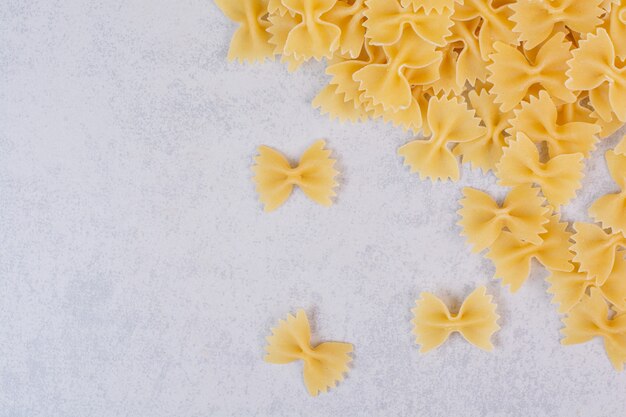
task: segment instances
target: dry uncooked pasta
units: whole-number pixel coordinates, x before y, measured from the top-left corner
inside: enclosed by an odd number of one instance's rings
[[[313,100],[313,106],[334,119],[354,122],[378,118],[417,135],[398,151],[411,171],[431,180],[459,180],[459,162],[496,175],[499,184],[512,189],[501,205],[481,191],[467,189],[461,202],[460,225],[474,251],[488,249],[486,256],[493,261],[497,277],[517,291],[528,277],[531,259],[535,258],[549,270],[550,293],[566,321],[566,343],[578,343],[597,335],[605,339],[608,354],[617,370],[626,362],[626,260],[626,138],[605,157],[617,190],[596,200],[588,211],[597,224],[576,223],[574,230],[560,219],[560,208],[576,197],[584,175],[585,162],[600,141],[618,131],[626,121],[626,0],[245,0],[237,1],[217,0],[217,4],[238,24],[229,53],[230,60],[255,61],[279,55],[292,72],[311,59],[326,59],[329,82]],[[277,208],[288,196],[293,185],[284,185],[290,165],[267,149],[262,149],[257,176],[258,190],[267,209]],[[315,159],[324,173],[324,193],[309,196],[320,203],[329,204],[335,174],[326,156]],[[612,330],[590,328],[589,323],[601,323]],[[617,312],[610,318],[609,309]]]

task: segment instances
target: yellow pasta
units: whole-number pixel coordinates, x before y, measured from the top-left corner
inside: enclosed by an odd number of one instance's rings
[[[448,145],[452,143],[460,143],[475,140],[484,134],[485,128],[479,125],[479,119],[475,117],[474,112],[468,109],[466,105],[458,99],[452,99],[432,97],[429,102],[427,116],[428,124],[433,136],[428,140],[415,140],[406,144],[399,149],[398,153],[405,158],[404,163],[410,167],[412,173],[418,172],[421,178],[429,178],[433,180],[444,180],[448,179],[457,180],[459,176],[459,168],[457,159],[452,153]]]
[[[616,154],[625,155],[626,155],[626,136],[624,136],[620,142],[615,148],[614,151]]]
[[[588,274],[580,271],[580,266],[574,262],[574,269],[568,272],[558,271],[552,271],[549,277],[545,280],[551,285],[547,292],[553,294],[553,304],[559,304],[559,313],[566,313],[579,303],[589,288],[596,288],[605,299],[622,311],[626,311],[626,278],[626,260],[622,255],[615,259],[612,269],[604,283],[598,284],[595,279],[589,278]]]
[[[506,130],[511,127],[510,122],[513,116],[513,112],[501,113],[499,106],[495,101],[496,96],[490,93],[486,89],[482,89],[479,94],[475,90],[470,92],[468,96],[471,106],[479,117],[486,128],[485,134],[475,140],[467,142],[459,143],[454,147],[453,153],[458,156],[462,156],[462,163],[470,163],[472,167],[479,168],[486,172],[495,169],[496,165],[500,160],[503,154],[503,150],[507,145],[507,135]]]
[[[584,343],[596,337],[601,337],[604,341],[605,349],[612,364],[616,370],[622,371],[626,360],[626,314],[619,314],[609,319],[609,307],[598,289],[592,288],[589,296],[584,296],[581,302],[572,308],[567,317],[562,320],[565,326],[561,331],[565,337],[561,343],[565,345]]]
[[[579,270],[588,274],[589,278],[594,279],[601,285],[607,280],[614,266],[616,259],[625,256],[624,252],[620,250],[626,248],[626,237],[620,233],[609,233],[597,225],[588,223],[576,222],[574,228],[576,232],[572,237],[574,244],[571,249],[575,254],[573,260],[580,264]],[[626,282],[626,275],[624,279]]]
[[[616,0],[610,11],[609,25],[609,33],[615,47],[616,54],[622,61],[626,60],[626,42],[623,40],[626,39],[626,2],[622,1]]]
[[[496,304],[492,302],[492,296],[487,295],[485,286],[476,289],[466,298],[457,314],[451,314],[446,305],[437,297],[429,293],[421,293],[420,299],[416,300],[416,307],[412,309],[414,316],[412,322],[414,326],[413,331],[416,337],[416,343],[421,345],[420,352],[425,353],[442,345],[452,333],[459,332],[465,340],[475,346],[487,351],[493,350],[491,339],[492,335],[500,329],[497,323],[499,316],[496,312]]]
[[[589,33],[602,23],[601,16],[606,12],[601,7],[603,0],[553,0],[547,1],[525,0],[517,0],[511,4],[511,8],[514,12],[512,19],[516,24],[514,30],[520,34],[520,40],[525,42],[525,48],[530,49],[534,48],[547,39],[555,29],[563,25],[579,33]]]
[[[585,121],[575,121],[559,124],[557,107],[546,91],[540,91],[538,98],[531,96],[529,102],[523,102],[520,109],[515,110],[515,116],[511,121],[512,128],[508,131],[514,138],[520,131],[535,143],[546,143],[550,157],[566,154],[582,153],[586,158],[595,147],[601,128],[595,124]]]
[[[253,179],[256,184],[260,199],[265,206],[265,211],[272,211],[281,206],[288,198],[296,184],[312,200],[324,206],[332,205],[331,197],[335,196],[333,189],[337,184],[334,179],[338,172],[334,168],[335,160],[330,158],[331,151],[324,149],[325,141],[319,140],[312,145],[302,156],[299,163],[296,167],[292,167],[285,157],[275,150],[266,146],[261,146],[258,150],[259,154],[255,159],[255,165],[251,168],[255,174]]]
[[[572,102],[577,98],[565,85],[567,78],[565,73],[567,69],[567,62],[572,56],[570,51],[571,43],[565,39],[565,34],[558,32],[539,48],[534,59],[530,59],[516,47],[499,41],[494,44],[495,52],[489,57],[494,61],[487,67],[490,73],[488,79],[493,85],[492,91],[497,97],[497,102],[501,104],[502,111],[509,111],[515,108],[529,93],[534,86],[544,89],[552,96],[564,102]]]
[[[455,2],[460,3],[464,0],[400,0],[402,7],[407,8],[411,6],[415,11],[423,8],[426,13],[429,14],[433,11],[437,13],[441,13],[445,10],[453,10]]]
[[[363,25],[365,18],[364,14],[365,10],[365,0],[355,0],[352,4],[342,1],[338,1],[335,5],[324,17],[331,23],[340,28],[341,32],[339,43],[340,55],[356,59],[360,54],[364,44],[365,27]]]
[[[589,209],[589,213],[592,218],[598,222],[602,223],[603,227],[612,229],[626,235],[626,155],[620,154],[613,151],[608,151],[605,155],[610,174],[621,190],[617,193],[605,195],[594,202]]]
[[[568,202],[576,195],[576,191],[581,187],[580,181],[583,176],[583,155],[580,153],[559,155],[545,162],[541,162],[539,152],[535,144],[530,141],[524,134],[518,133],[517,140],[510,143],[509,147],[505,149],[500,162],[497,166],[497,174],[500,184],[506,186],[515,186],[525,184],[536,184],[540,186],[544,195],[550,204],[557,207]]]
[[[285,364],[299,360],[303,360],[303,374],[306,387],[311,396],[316,396],[321,392],[326,392],[344,379],[344,374],[349,371],[348,365],[352,359],[350,354],[353,350],[352,345],[347,343],[331,342],[322,343],[314,347],[311,346],[311,333],[309,324],[306,314],[303,310],[298,310],[295,316],[289,314],[286,320],[280,320],[278,326],[272,329],[272,335],[267,337],[267,341],[265,361],[274,364]]]
[[[462,217],[458,224],[463,228],[462,235],[466,236],[468,241],[473,247],[473,252],[479,252],[491,246],[505,229],[509,230],[516,239],[538,245],[542,243],[541,235],[547,231],[543,225],[548,222],[549,208],[544,206],[545,199],[538,195],[539,190],[526,185],[522,185],[514,188],[510,191],[501,206],[486,193],[470,188],[464,188],[463,192],[465,198],[460,201],[462,207],[457,213]]]
[[[571,235],[566,229],[568,224],[560,222],[558,215],[553,215],[545,226],[546,232],[540,235],[542,241],[539,245],[519,240],[510,232],[502,232],[485,256],[492,261],[496,269],[495,278],[502,278],[502,285],[510,285],[511,292],[517,292],[530,274],[531,260],[535,258],[550,271],[559,271],[568,272],[573,270],[573,266],[570,262],[573,255],[570,251],[568,241]]]
[[[603,86],[608,90],[607,98],[612,110],[620,121],[626,122],[626,66],[618,61],[613,43],[605,29],[601,28],[596,34],[590,35],[584,40],[580,42],[580,46],[573,51],[573,57],[569,62],[568,78],[566,86],[571,89],[576,90],[593,90]],[[592,105],[601,100],[592,100]],[[593,61],[593,65],[588,64]]]
[[[236,1],[228,0],[215,0],[216,4],[223,12],[227,16],[233,21],[238,23],[239,27],[232,37],[231,44],[228,55],[228,60],[249,61],[263,61],[267,58],[274,58],[274,49],[269,42],[269,34],[265,31],[271,23],[264,18],[267,13],[268,0],[240,0]]]

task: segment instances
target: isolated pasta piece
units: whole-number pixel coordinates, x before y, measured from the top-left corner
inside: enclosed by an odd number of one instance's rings
[[[589,214],[596,221],[602,223],[603,228],[610,228],[617,232],[621,232],[622,234],[626,234],[626,155],[618,154],[613,151],[607,151],[605,155],[610,174],[621,190],[619,193],[605,195],[594,202],[589,209]]]
[[[511,121],[512,128],[508,132],[515,138],[518,132],[522,132],[535,143],[546,143],[550,157],[581,152],[586,158],[595,147],[601,128],[593,123],[580,121],[575,121],[562,124],[558,122],[558,116],[557,107],[546,91],[541,91],[538,97],[531,96],[528,102],[523,102],[521,108],[515,111],[515,116]]]
[[[617,154],[622,155],[626,155],[626,136],[624,136],[618,145],[615,147],[614,152]]]
[[[468,96],[471,106],[484,124],[486,128],[485,134],[473,141],[460,143],[455,146],[453,150],[454,155],[461,156],[463,163],[469,163],[475,168],[479,168],[486,172],[490,170],[494,170],[503,155],[503,151],[507,144],[506,130],[511,126],[510,121],[513,116],[513,112],[504,113],[500,111],[499,105],[495,103],[496,96],[490,93],[485,89],[481,89],[480,94],[474,90],[469,92]]]
[[[271,24],[264,18],[267,14],[268,0],[240,0],[236,1],[228,0],[215,0],[216,4],[229,19],[239,24],[239,27],[233,35],[228,55],[228,59],[232,61],[236,60],[240,62],[249,61],[263,61],[267,58],[274,58],[274,47],[268,42],[270,35],[265,31]]]
[[[517,47],[499,41],[494,44],[495,52],[490,57],[493,62],[488,67],[490,74],[487,80],[493,84],[491,92],[496,95],[503,111],[509,111],[515,108],[529,93],[534,86],[544,89],[552,96],[564,102],[573,102],[577,97],[564,85],[567,78],[565,72],[568,68],[567,62],[572,56],[570,50],[571,43],[565,39],[565,35],[557,31],[547,42],[541,46],[533,60],[528,59]]]
[[[538,195],[539,189],[526,185],[522,185],[512,189],[500,206],[490,195],[481,191],[467,187],[463,189],[464,197],[460,202],[462,207],[457,213],[462,217],[458,224],[463,228],[461,235],[466,236],[468,241],[473,248],[473,252],[479,252],[491,246],[505,229],[509,230],[515,238],[538,245],[542,243],[541,234],[547,231],[543,225],[549,221],[548,216],[550,209],[544,205],[545,199]]]
[[[622,0],[616,0],[615,3],[611,9],[609,21],[609,34],[615,47],[616,54],[621,60],[626,61],[626,42],[623,40],[626,39],[626,3]]]
[[[613,318],[609,318],[609,307],[598,289],[592,288],[589,296],[583,296],[582,301],[571,309],[568,315],[562,320],[565,326],[561,331],[565,337],[561,342],[565,345],[584,343],[589,341],[596,337],[601,337],[604,341],[605,349],[612,364],[616,370],[622,371],[626,360],[626,315],[618,315]]]
[[[474,140],[485,134],[485,128],[479,125],[480,122],[473,111],[469,110],[466,105],[457,98],[453,99],[432,97],[429,102],[427,114],[427,122],[433,136],[428,140],[414,140],[401,147],[398,152],[404,159],[404,164],[410,166],[412,173],[419,172],[420,178],[425,178],[446,180],[447,179],[458,180],[460,175],[458,161],[449,148],[449,144]]]
[[[433,11],[437,13],[442,13],[446,9],[453,10],[455,2],[460,3],[464,0],[400,0],[401,5],[407,9],[410,5],[414,10],[418,10],[422,7],[426,13],[429,14]]]
[[[497,323],[499,316],[496,312],[496,304],[492,302],[492,295],[487,295],[485,286],[481,286],[475,290],[466,298],[457,314],[451,314],[446,305],[437,297],[429,293],[423,292],[412,310],[414,317],[412,321],[414,326],[413,331],[416,337],[416,343],[421,345],[420,352],[425,353],[442,345],[453,332],[459,332],[466,341],[479,348],[488,351],[493,351],[493,346],[491,339],[492,335],[500,329]]]
[[[576,191],[581,187],[580,182],[583,176],[583,155],[580,153],[560,155],[553,158],[544,163],[540,161],[540,156],[537,147],[523,133],[518,133],[516,140],[511,142],[508,148],[506,148],[500,162],[497,166],[497,175],[499,179],[499,184],[505,186],[515,186],[525,184],[536,184],[540,186],[544,195],[550,204],[557,208],[561,205],[567,203],[576,195]]]
[[[547,1],[525,0],[518,0],[509,6],[514,12],[511,19],[516,23],[514,30],[520,34],[520,40],[525,42],[525,48],[530,49],[534,48],[547,39],[560,24],[564,25],[577,32],[584,33],[593,32],[602,22],[600,16],[605,13],[601,6],[602,0],[555,0]]]
[[[566,230],[568,224],[560,222],[558,215],[551,215],[549,223],[545,224],[546,232],[540,235],[542,241],[539,245],[519,240],[511,232],[503,231],[485,256],[492,261],[496,269],[495,278],[502,278],[502,285],[510,285],[511,292],[515,292],[520,289],[522,285],[529,276],[532,258],[536,259],[550,271],[559,271],[568,272],[572,270],[574,266],[570,263],[573,255],[569,249],[569,240],[571,233]]]
[[[572,59],[568,62],[569,68],[567,72],[568,80],[566,86],[573,90],[593,90],[605,85],[608,90],[608,103],[620,121],[626,122],[626,65],[617,59],[614,45],[605,29],[599,28],[596,34],[589,35],[586,39],[581,41],[578,48],[574,50]],[[592,100],[592,105],[602,100]]]
[[[409,107],[412,101],[411,84],[407,77],[407,70],[427,67],[436,62],[441,60],[441,53],[435,51],[434,46],[423,40],[412,31],[405,31],[401,38],[396,44],[384,46],[384,50],[388,58],[387,64],[370,64],[355,73],[353,78],[360,83],[360,89],[364,91],[364,95],[372,99],[375,105],[381,104],[384,109],[392,109],[396,111]]]
[[[573,260],[579,263],[581,272],[586,272],[590,278],[595,279],[601,285],[606,281],[612,271],[616,258],[623,257],[625,253],[619,250],[626,248],[626,237],[620,233],[610,233],[595,224],[576,222],[574,228],[576,232],[572,237],[574,243],[571,248],[575,255]],[[626,275],[624,279],[626,282]]]
[[[259,155],[255,157],[256,164],[251,168],[255,174],[253,180],[256,184],[256,188],[261,201],[265,206],[265,211],[272,211],[281,206],[287,200],[296,184],[312,200],[324,206],[332,205],[331,197],[335,196],[333,189],[338,185],[334,179],[338,172],[334,168],[335,160],[330,158],[331,151],[324,149],[325,141],[318,139],[302,156],[297,167],[292,167],[284,156],[275,150],[264,145],[258,148]]]
[[[322,343],[314,347],[311,346],[311,335],[309,323],[304,310],[298,310],[295,317],[289,314],[286,320],[280,320],[278,326],[272,329],[272,335],[267,337],[267,341],[265,361],[274,364],[285,364],[299,360],[303,360],[303,374],[306,387],[311,396],[316,396],[321,392],[327,392],[328,388],[333,388],[344,379],[344,374],[349,371],[348,363],[352,360],[350,354],[353,350],[353,346],[347,343],[331,342]]]
[[[597,288],[603,297],[612,304],[622,311],[626,311],[626,274],[626,260],[622,254],[616,258],[611,272],[605,282],[601,285],[597,283],[595,279],[590,279],[587,273],[580,272],[579,265],[574,262],[574,268],[571,272],[556,271],[552,271],[546,280],[551,285],[547,292],[553,294],[553,304],[559,304],[559,313],[566,313],[579,303],[589,288]]]
[[[446,37],[450,35],[452,9],[445,8],[439,13],[434,12],[426,13],[423,8],[416,10],[412,7],[404,7],[396,0],[366,0],[367,9],[365,15],[367,19],[364,23],[366,30],[366,36],[372,45],[391,45],[399,41],[403,33],[411,31],[423,39],[435,45],[442,46],[446,45]]]
[[[321,17],[331,10],[337,2],[337,0],[282,0],[282,4],[287,8],[290,14],[300,16],[300,23],[293,28],[288,34],[285,44],[284,51],[286,55],[293,55],[297,58],[320,60],[325,57],[330,59],[339,47],[339,43],[341,35],[341,30],[334,24]]]

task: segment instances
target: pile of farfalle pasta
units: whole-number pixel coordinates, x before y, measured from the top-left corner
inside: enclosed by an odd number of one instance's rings
[[[598,142],[616,132],[626,121],[626,0],[215,0],[225,14],[239,25],[233,37],[228,58],[241,61],[260,61],[277,56],[293,71],[308,61],[326,59],[330,82],[313,100],[313,106],[334,118],[355,122],[368,119],[383,119],[414,133],[417,138],[398,149],[406,164],[424,180],[458,180],[460,162],[496,175],[499,184],[511,189],[501,204],[482,191],[465,188],[459,212],[462,231],[476,253],[484,251],[495,266],[497,278],[516,292],[528,277],[533,258],[549,271],[550,290],[564,317],[563,344],[583,343],[595,337],[603,338],[608,356],[616,369],[623,370],[626,355],[626,139],[605,156],[617,192],[599,198],[588,210],[595,223],[568,223],[561,220],[559,211],[578,194],[586,161]]]

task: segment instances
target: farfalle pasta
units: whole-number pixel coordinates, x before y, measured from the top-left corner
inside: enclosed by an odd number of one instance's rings
[[[524,184],[536,184],[540,186],[544,195],[550,204],[557,207],[568,202],[575,196],[576,192],[581,186],[580,182],[583,176],[583,154],[579,153],[558,155],[545,162],[541,162],[539,152],[535,144],[529,140],[525,134],[518,133],[517,138],[504,150],[504,154],[497,166],[497,174],[500,184],[506,186],[516,186]]]
[[[258,150],[259,154],[255,159],[255,165],[251,168],[255,174],[254,181],[261,201],[265,206],[265,211],[272,211],[281,206],[289,198],[294,186],[298,186],[310,199],[324,206],[332,205],[332,197],[336,195],[333,190],[337,185],[334,178],[338,175],[338,171],[334,169],[335,160],[330,158],[331,151],[324,149],[326,141],[320,140],[312,145],[302,156],[299,163],[296,167],[292,167],[289,162],[281,153],[267,146],[261,146]]]
[[[566,230],[567,223],[560,222],[559,215],[552,215],[549,222],[544,225],[546,232],[540,235],[542,241],[539,245],[517,239],[511,232],[504,231],[491,246],[486,257],[492,261],[496,269],[495,278],[501,278],[503,285],[510,285],[511,292],[517,292],[530,274],[531,260],[536,259],[550,271],[557,271],[570,272],[573,268],[571,262],[573,255],[570,250],[568,241],[572,234]]]
[[[473,247],[473,252],[479,252],[491,246],[506,228],[516,239],[538,245],[542,243],[541,235],[547,231],[544,226],[549,221],[548,216],[550,209],[544,205],[545,199],[538,195],[539,190],[526,185],[522,185],[512,189],[507,196],[501,206],[487,194],[478,190],[467,188],[463,189],[464,197],[460,202],[462,207],[458,212],[461,218],[458,224],[462,227],[462,235],[466,236],[468,241]]]
[[[606,195],[595,201],[589,209],[589,213],[596,221],[601,223],[603,227],[612,229],[626,235],[626,155],[616,153],[615,151],[608,151],[605,156],[610,173],[613,179],[620,188],[620,192]]]
[[[562,344],[567,345],[583,343],[597,337],[603,338],[605,349],[610,360],[616,370],[622,371],[626,360],[626,314],[617,314],[611,319],[609,313],[609,307],[605,300],[597,289],[592,288],[589,295],[583,297],[582,301],[572,308],[563,322],[565,326],[561,331],[565,337],[562,340]]]
[[[450,144],[465,142],[475,140],[484,134],[485,128],[479,125],[479,120],[472,111],[467,108],[466,104],[458,99],[432,97],[429,102],[427,116],[428,125],[433,134],[429,140],[415,140],[406,144],[399,149],[398,153],[405,158],[404,164],[409,166],[412,172],[418,172],[421,178],[439,179],[444,180],[449,178],[455,180],[459,178],[459,170],[458,161],[449,148]]]
[[[310,326],[304,310],[298,310],[295,316],[289,314],[286,320],[280,320],[278,326],[272,329],[272,335],[267,337],[265,361],[274,364],[285,364],[300,360],[303,362],[303,374],[306,387],[311,396],[316,396],[321,392],[326,392],[344,379],[344,375],[350,370],[348,365],[352,359],[350,355],[353,350],[353,346],[347,343],[333,342],[326,342],[319,344],[315,347],[311,346],[311,335]]]
[[[589,278],[594,279],[601,285],[606,281],[612,271],[617,258],[624,257],[626,253],[622,250],[626,248],[626,237],[620,233],[611,233],[603,229],[597,225],[588,223],[576,222],[574,228],[576,232],[572,237],[573,242],[572,250],[575,254],[573,260],[579,264],[579,270],[588,274]],[[626,282],[626,275],[624,279]]]
[[[496,304],[492,302],[492,297],[486,293],[485,286],[476,289],[466,298],[457,314],[451,314],[446,305],[438,298],[432,294],[423,292],[416,302],[416,306],[412,310],[414,317],[412,321],[416,344],[420,345],[420,352],[425,353],[442,345],[452,333],[459,332],[466,341],[481,349],[489,351],[493,350],[491,339],[492,335],[500,329],[497,323],[499,316],[496,312]]]

